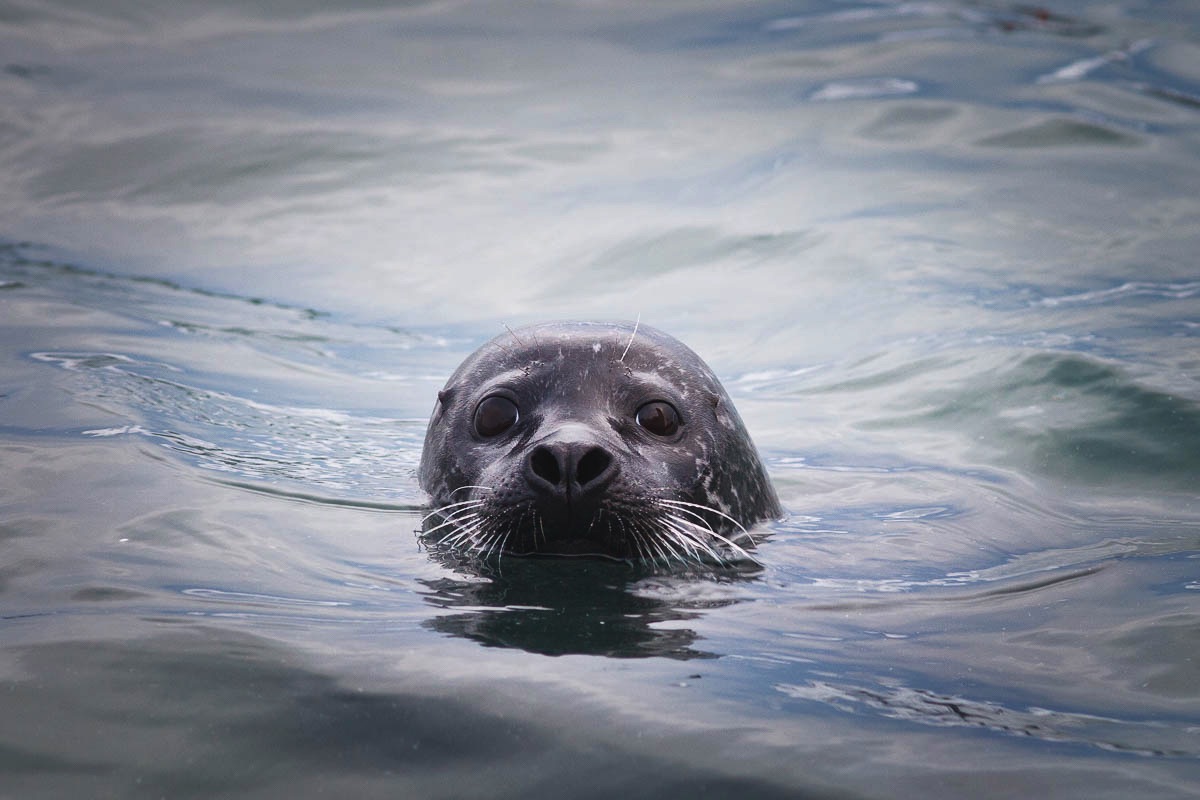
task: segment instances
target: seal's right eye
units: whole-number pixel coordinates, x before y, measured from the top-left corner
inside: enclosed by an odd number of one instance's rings
[[[474,416],[474,424],[476,432],[483,437],[493,437],[505,432],[515,424],[519,417],[518,408],[514,402],[505,396],[493,395],[482,400],[477,407]]]

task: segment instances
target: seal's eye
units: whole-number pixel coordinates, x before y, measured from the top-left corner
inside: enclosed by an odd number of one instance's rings
[[[506,397],[497,395],[486,397],[477,407],[474,416],[474,426],[479,435],[486,437],[494,437],[506,431],[516,423],[519,417],[518,409],[515,403]]]
[[[637,411],[636,420],[639,425],[652,434],[663,437],[671,436],[678,431],[681,421],[677,410],[671,405],[663,401],[651,401],[641,406]]]

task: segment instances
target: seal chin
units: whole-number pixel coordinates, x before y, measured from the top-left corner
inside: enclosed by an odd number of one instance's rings
[[[579,538],[552,540],[538,548],[530,555],[541,555],[587,557],[598,557],[616,560],[625,560],[606,552],[600,544],[591,540]]]

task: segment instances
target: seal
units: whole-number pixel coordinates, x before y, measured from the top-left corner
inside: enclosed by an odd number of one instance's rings
[[[716,376],[696,353],[666,333],[636,323],[552,322],[509,331],[482,346],[459,366],[440,392],[428,426],[418,476],[421,487],[430,495],[432,512],[424,520],[424,535],[451,547],[489,554],[599,556],[616,559],[703,563],[752,558],[745,548],[754,544],[747,530],[751,524],[781,515],[779,503],[764,466],[740,418]]]

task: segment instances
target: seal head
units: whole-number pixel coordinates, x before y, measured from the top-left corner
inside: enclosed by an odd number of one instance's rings
[[[570,322],[535,325],[500,335],[474,353],[456,370],[440,393],[427,430],[419,473],[420,486],[431,496],[433,511],[427,519],[426,532],[453,546],[490,553],[608,556],[617,559],[704,561],[746,556],[747,526],[780,514],[778,500],[743,423],[712,371],[692,350],[663,332],[635,324]]]

